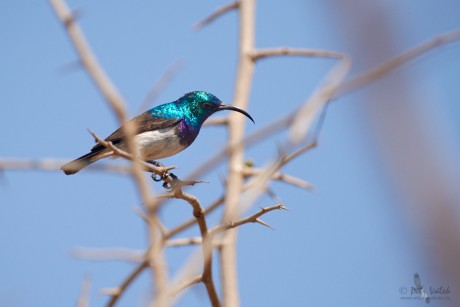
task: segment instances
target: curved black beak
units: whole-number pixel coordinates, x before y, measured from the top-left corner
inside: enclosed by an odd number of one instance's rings
[[[252,117],[244,110],[234,106],[228,105],[222,103],[218,108],[218,111],[225,110],[230,110],[238,112],[245,115],[247,117],[254,123],[255,123]]]

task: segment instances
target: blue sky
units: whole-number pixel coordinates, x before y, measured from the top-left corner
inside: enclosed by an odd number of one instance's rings
[[[420,306],[421,301],[401,301],[399,291],[401,286],[412,286],[414,273],[418,272],[426,285],[449,285],[433,268],[438,260],[417,227],[417,221],[394,187],[394,181],[379,153],[372,127],[362,110],[368,102],[364,90],[337,99],[329,109],[318,147],[286,167],[286,172],[310,181],[315,187],[313,194],[281,183],[273,183],[273,189],[291,211],[270,213],[263,218],[276,230],[250,224],[240,228],[238,255],[241,301],[243,306]],[[133,264],[121,262],[92,262],[72,258],[69,252],[76,247],[122,247],[142,249],[148,244],[145,223],[132,209],[141,203],[130,178],[117,175],[84,171],[69,177],[60,172],[26,171],[4,171],[0,178],[0,306],[66,306],[75,304],[85,275],[91,278],[91,306],[102,306],[108,299],[97,291],[118,285],[133,268]],[[117,127],[116,119],[84,70],[73,68],[77,57],[64,30],[46,1],[19,1],[0,2],[0,102],[0,129],[3,133],[0,157],[72,159],[84,153],[94,144],[87,128],[104,137]],[[68,4],[79,11],[81,26],[96,55],[125,98],[133,116],[153,83],[174,61],[183,60],[185,66],[161,94],[157,103],[169,102],[192,90],[209,90],[222,100],[231,102],[237,58],[237,14],[232,12],[201,31],[194,31],[192,26],[226,1],[72,1]],[[435,146],[441,169],[448,169],[450,183],[458,182],[460,175],[458,159],[460,119],[458,80],[460,73],[460,47],[458,43],[440,49],[399,69],[409,77],[413,96],[421,97],[418,111]],[[353,52],[337,9],[337,1],[293,1],[259,1],[257,5],[256,47],[290,46]],[[325,59],[278,58],[258,62],[248,110],[257,123],[247,125],[248,134],[293,110],[311,94],[333,62]],[[460,27],[460,3],[456,1],[388,1],[379,1],[394,32],[398,47],[387,58],[437,35]],[[178,165],[177,176],[185,175],[225,143],[225,133],[221,127],[207,127],[189,149],[162,162],[168,165]],[[211,182],[187,189],[206,204],[222,194],[220,179],[226,168],[220,167],[201,179]],[[130,289],[120,302],[120,306],[144,305],[149,298],[150,276],[146,272]],[[276,155],[277,146],[286,135],[280,134],[248,151],[247,156],[261,166]],[[175,200],[161,213],[166,226],[172,226],[191,216],[191,210],[187,204]],[[208,304],[204,288],[200,284],[183,297],[180,306],[202,306]],[[168,249],[170,271],[177,271],[192,249]],[[250,212],[274,202],[265,196]],[[450,304],[458,303],[459,293],[452,290]],[[449,306],[448,302],[433,301],[434,306]],[[161,186],[152,182],[155,191],[161,192]],[[216,221],[219,215],[211,215],[211,221]],[[354,58],[363,68],[367,64]]]

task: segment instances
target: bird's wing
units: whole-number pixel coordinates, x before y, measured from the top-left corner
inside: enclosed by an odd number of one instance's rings
[[[140,133],[172,127],[178,124],[183,119],[179,118],[164,119],[160,117],[152,116],[150,112],[147,111],[129,121],[134,123],[137,129],[135,134],[140,134]],[[115,145],[123,141],[124,137],[121,126],[107,137],[104,141],[111,142]],[[106,148],[98,143],[90,151],[97,151]]]

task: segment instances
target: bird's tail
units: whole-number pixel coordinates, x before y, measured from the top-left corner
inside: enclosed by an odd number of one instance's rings
[[[76,173],[85,167],[96,161],[100,159],[101,158],[97,155],[101,153],[99,151],[95,151],[86,154],[68,163],[61,166],[61,170],[63,170],[66,175],[71,175]]]

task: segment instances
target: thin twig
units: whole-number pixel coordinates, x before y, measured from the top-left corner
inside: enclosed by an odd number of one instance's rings
[[[207,120],[204,122],[204,126],[219,125],[228,125],[228,118],[226,117],[215,117],[217,118],[212,118]]]
[[[147,253],[147,258],[151,267],[153,276],[153,281],[158,283],[154,289],[152,306],[171,306],[171,297],[170,293],[172,289],[169,283],[167,263],[164,257],[164,230],[159,220],[158,213],[158,205],[147,207],[149,214],[149,227],[150,247]]]
[[[259,223],[263,225],[271,228],[269,225],[259,219],[261,216],[271,211],[276,210],[287,210],[287,209],[283,204],[279,204],[273,206],[261,208],[262,209],[258,212],[246,218],[244,218],[234,222],[229,222],[225,224],[221,225],[218,226],[210,230],[209,234],[210,236],[214,236],[218,234],[233,228],[235,228],[248,223]]]
[[[250,147],[280,131],[288,126],[292,122],[295,112],[294,112],[282,118],[274,121],[249,135],[239,142],[232,144],[228,144],[211,157],[209,158],[203,163],[197,167],[185,177],[186,179],[191,178],[198,178],[202,177],[221,163],[225,161],[225,159],[233,154],[237,150],[242,146],[245,147]]]
[[[137,263],[141,262],[145,260],[145,251],[136,250],[124,248],[89,248],[80,247],[74,248],[71,252],[71,256],[77,258],[85,260],[98,261],[119,260],[132,262]]]
[[[177,301],[181,298],[185,291],[179,292],[176,290],[184,287],[180,287],[188,282],[186,281],[192,280],[198,276],[202,276],[202,267],[201,267],[203,255],[202,254],[202,247],[199,248],[193,248],[193,250],[190,254],[188,258],[184,263],[182,267],[176,271],[175,275],[172,282],[173,287],[176,291],[173,290],[171,294],[173,294],[173,304],[176,305]]]
[[[93,53],[82,32],[75,21],[74,15],[63,0],[49,0],[58,17],[66,28],[70,38],[80,58],[81,62],[91,77],[93,82],[94,82],[105,98],[114,108],[123,110],[125,104],[121,95],[110,79],[104,71]]]
[[[460,40],[460,31],[459,29],[440,35],[425,42],[405,52],[370,70],[359,74],[356,76],[344,81],[343,83],[339,85],[335,91],[335,97],[340,96],[370,83],[384,76],[395,69],[399,67],[403,64],[420,56],[442,45],[449,44]]]
[[[165,234],[165,238],[168,239],[174,236],[192,226],[197,222],[197,218],[192,218],[178,226],[174,227],[176,228],[171,229]],[[213,211],[221,205],[224,201],[224,196],[222,196],[216,200],[204,210],[204,214],[207,215]]]
[[[49,0],[61,22],[65,25],[68,34],[80,58],[88,73],[106,99],[109,105],[115,114],[118,120],[127,145],[127,153],[132,155],[131,174],[143,202],[147,208],[152,209],[155,205],[155,201],[151,194],[145,177],[143,176],[139,154],[134,141],[134,136],[136,129],[133,122],[127,122],[126,105],[117,90],[99,64],[84,36],[75,21],[71,12],[63,0]],[[155,293],[159,302],[165,305],[169,305],[168,301],[169,297],[166,290],[167,284],[167,268],[163,258],[162,249],[155,249],[154,261],[150,262],[154,280]],[[109,306],[113,304],[123,292],[126,287],[120,286],[120,292],[113,296]],[[155,236],[156,227],[150,227],[151,236]],[[144,267],[140,265],[139,269],[142,271]],[[148,266],[149,262],[145,261],[145,266]],[[151,219],[158,219],[155,215]],[[155,226],[155,223],[150,224]],[[133,278],[137,275],[136,273]]]
[[[194,196],[190,194],[183,192],[180,187],[173,190],[172,193],[176,198],[183,199],[191,205],[193,209],[193,214],[196,219],[199,226],[200,231],[203,243],[202,245],[203,253],[203,272],[201,278],[201,280],[204,284],[207,290],[208,295],[211,302],[212,306],[219,306],[221,305],[215,286],[213,279],[212,268],[212,241],[208,239],[208,229],[206,221],[204,209],[202,207],[198,199]]]
[[[90,294],[91,280],[89,277],[85,276],[82,283],[80,295],[77,302],[77,307],[89,307],[89,300]]]
[[[285,47],[279,47],[281,48],[276,48],[258,49],[249,54],[254,61],[269,57],[284,56],[293,56],[316,57],[322,57],[326,58],[339,59],[339,60],[343,59],[344,55],[345,54],[337,52],[326,50],[304,49]]]
[[[195,245],[200,244],[203,242],[202,237],[191,237],[189,238],[180,238],[178,239],[168,240],[165,242],[165,246],[170,247],[177,247],[191,245]]]
[[[219,17],[225,14],[226,13],[238,8],[239,6],[239,1],[236,1],[221,7],[204,19],[198,22],[193,26],[195,30],[199,30],[208,25]]]
[[[314,91],[303,105],[297,110],[292,123],[289,129],[290,131],[290,139],[292,143],[296,145],[306,139],[309,133],[314,121],[318,116],[327,103],[331,100],[335,92],[336,87],[340,85],[347,75],[351,68],[351,60],[347,55],[343,54],[340,62],[333,67],[323,80],[323,84]]]
[[[0,170],[29,170],[52,171],[63,171],[59,168],[65,163],[69,160],[60,158],[46,159],[30,159],[8,158],[0,157]],[[130,174],[130,168],[125,165],[114,164],[108,163],[110,164],[96,164],[90,165],[86,168],[91,171],[108,172],[116,173],[121,174]]]
[[[60,20],[66,28],[68,34],[79,56],[81,61],[89,75],[105,98],[109,105],[116,115],[126,138],[128,152],[133,155],[132,166],[132,174],[133,178],[136,182],[145,204],[150,204],[150,195],[147,184],[142,175],[142,171],[137,158],[138,153],[135,146],[133,139],[135,128],[132,124],[127,123],[126,109],[126,105],[122,97],[107,75],[104,71],[94,55],[82,32],[75,21],[71,12],[64,0],[50,0],[51,4]]]
[[[178,73],[184,67],[185,63],[183,60],[176,60],[161,76],[159,80],[157,80],[148,92],[146,96],[141,104],[138,109],[138,113],[143,112],[148,109],[157,98],[158,96],[171,81]]]
[[[150,205],[151,199],[147,183],[142,174],[142,170],[139,162],[137,149],[133,139],[135,128],[132,124],[127,122],[126,109],[126,104],[116,88],[100,65],[93,53],[82,32],[75,21],[73,15],[64,0],[49,0],[57,15],[65,27],[70,38],[78,54],[83,65],[91,78],[105,98],[109,105],[116,115],[121,126],[123,133],[126,137],[128,152],[133,155],[132,164],[132,176],[136,183],[143,200],[146,205]]]
[[[299,178],[283,173],[279,172],[275,172],[272,178],[301,188],[311,191],[313,190],[313,186],[309,183]],[[245,167],[243,170],[243,175],[247,177],[251,176],[258,175],[265,171],[266,170],[258,168],[250,167]]]
[[[317,145],[317,139],[314,139],[309,143],[303,146],[294,152],[288,155],[282,157],[282,158],[279,164],[278,169],[282,167],[302,154],[316,147]]]
[[[149,260],[145,260],[140,264],[138,265],[132,273],[128,275],[126,279],[122,282],[122,284],[115,289],[116,290],[111,293],[111,298],[108,303],[107,307],[114,307],[120,297],[129,286],[140,274],[144,269],[148,268],[149,264]]]
[[[202,275],[200,274],[183,283],[179,284],[173,291],[174,296],[175,295],[187,288],[202,281]]]
[[[294,177],[277,172],[273,173],[273,178],[304,188],[308,190],[312,190],[313,188],[311,184]],[[196,223],[197,219],[192,218],[175,227],[171,229],[165,234],[165,238],[167,239],[172,237],[192,226]],[[210,204],[205,210],[205,214],[207,215],[219,207],[224,201],[224,196],[221,196]],[[260,175],[264,170],[245,167],[243,170],[243,175]],[[306,151],[314,147],[311,143],[304,149],[300,149],[295,153],[289,156],[283,165],[295,158],[296,156],[300,155],[301,151]],[[243,191],[245,191],[251,187],[253,183],[246,183],[243,187]]]

